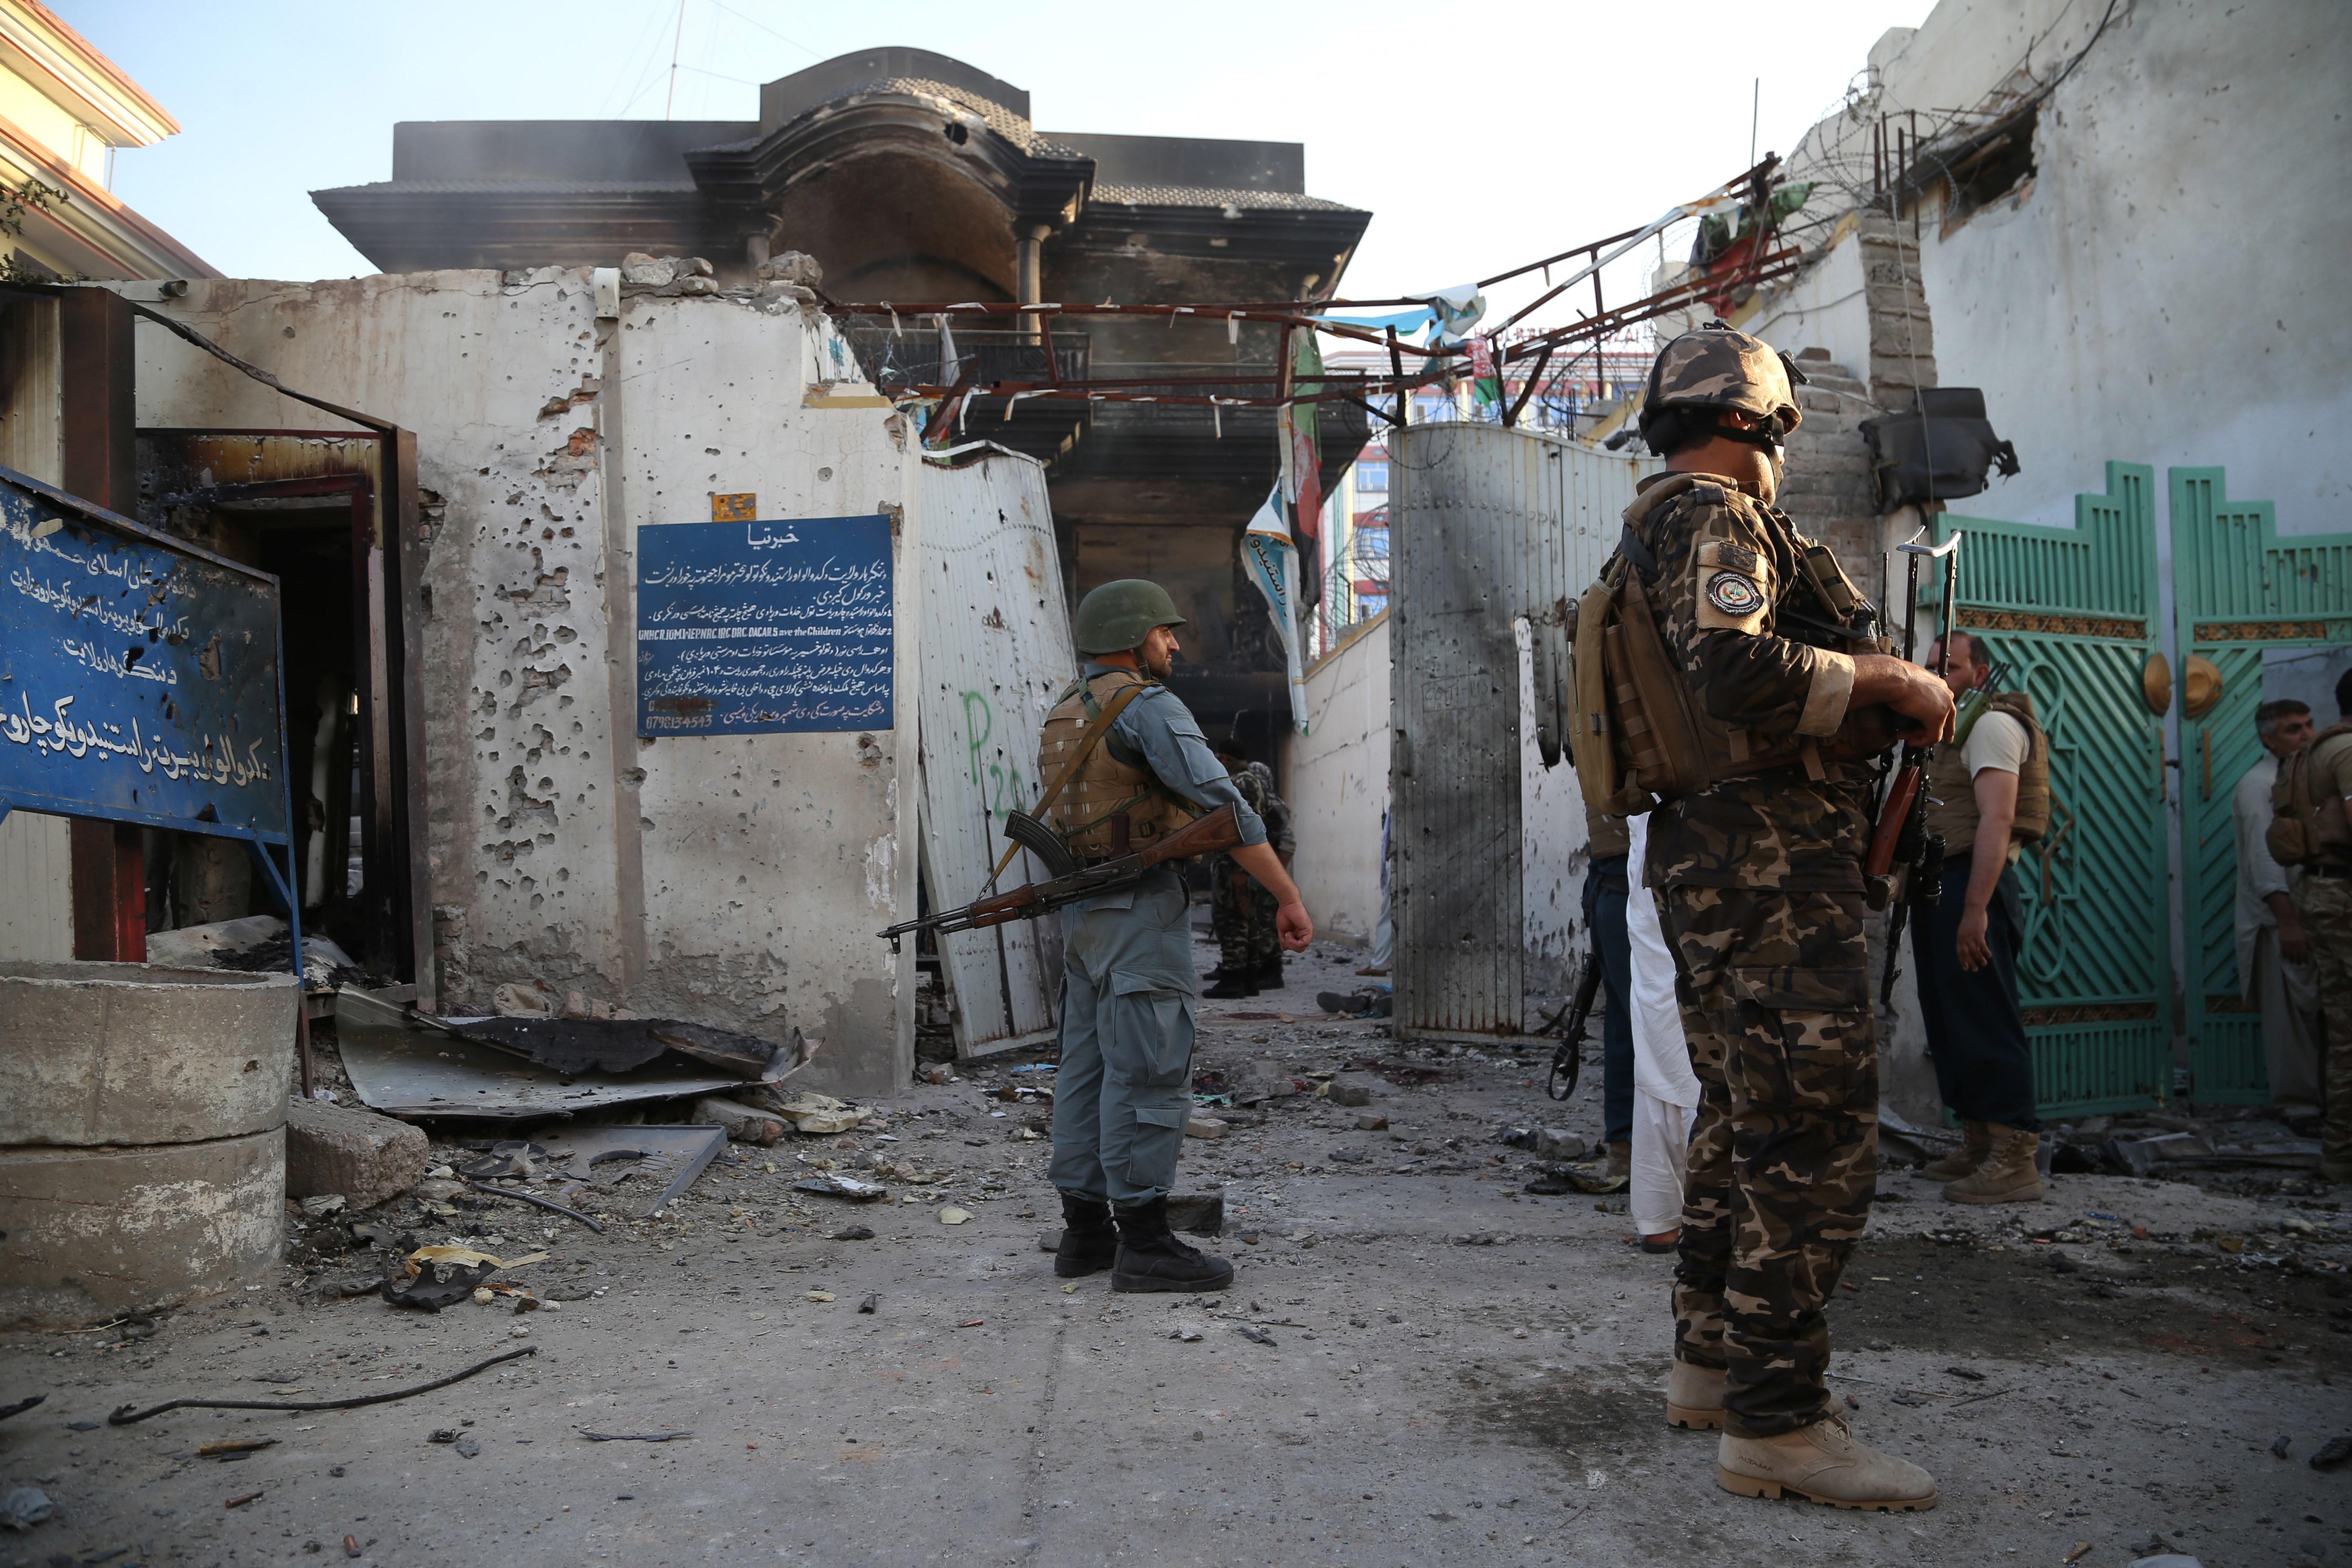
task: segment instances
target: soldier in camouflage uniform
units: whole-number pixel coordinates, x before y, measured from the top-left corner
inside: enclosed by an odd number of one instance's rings
[[[1220,948],[1222,963],[1214,984],[1202,994],[1220,999],[1244,997],[1283,985],[1282,952],[1276,925],[1276,904],[1271,895],[1226,855],[1219,857],[1213,867],[1213,931]],[[1272,788],[1272,772],[1264,763],[1251,763],[1232,773],[1232,783],[1265,823],[1268,842],[1286,868],[1297,847],[1290,807]]]
[[[1954,711],[1948,689],[1928,672],[1888,655],[1853,610],[1852,584],[1772,506],[1783,468],[1780,441],[1799,422],[1790,363],[1758,339],[1712,329],[1674,339],[1654,365],[1642,416],[1643,434],[1668,467],[1642,481],[1620,551],[1643,575],[1667,649],[1692,684],[1711,779],[1650,816],[1646,868],[1676,960],[1678,1000],[1703,1095],[1689,1152],[1687,1196],[1675,1294],[1675,1363],[1668,1392],[1669,1421],[1683,1427],[1720,1427],[1718,1484],[1747,1496],[1801,1495],[1851,1508],[1931,1508],[1936,1486],[1924,1470],[1855,1442],[1823,1384],[1831,1347],[1822,1311],[1866,1220],[1874,1179],[1878,1086],[1863,923],[1872,774],[1859,757],[1889,742],[1895,725],[1924,741],[1941,737]]]

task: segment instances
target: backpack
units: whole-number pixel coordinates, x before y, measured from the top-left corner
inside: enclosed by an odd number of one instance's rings
[[[1568,630],[1570,640],[1569,747],[1588,808],[1610,817],[1637,815],[1687,794],[1706,782],[1706,754],[1686,677],[1665,646],[1642,576],[1621,548],[1571,611]],[[1629,528],[1625,543],[1637,544]]]
[[[2347,823],[2344,798],[2331,788],[2323,795],[2315,793],[2311,766],[2320,747],[2336,737],[2352,736],[2352,721],[2334,724],[2281,763],[2272,794],[2273,820],[2266,833],[2266,845],[2273,859],[2283,867],[2352,866],[2352,823]]]

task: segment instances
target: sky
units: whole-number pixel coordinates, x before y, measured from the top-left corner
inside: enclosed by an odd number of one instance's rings
[[[1446,287],[1638,225],[1746,168],[1759,79],[1757,147],[1784,151],[1844,93],[1883,31],[1920,23],[1930,0],[1795,0],[1771,9],[1706,0],[1664,6],[1570,0],[1471,5],[1376,0],[1309,10],[1292,0],[1191,0],[1183,5],[899,2],[886,8],[776,0],[574,0],[561,8],[501,0],[361,5],[343,0],[225,0],[166,7],[149,0],[48,0],[55,10],[144,87],[184,128],[161,145],[117,154],[115,193],[228,276],[305,279],[373,271],[311,205],[310,190],[389,178],[393,123],[406,119],[757,119],[758,84],[859,47],[913,44],[958,58],[1029,90],[1040,129],[1302,142],[1309,191],[1375,214],[1343,291],[1361,300]]]

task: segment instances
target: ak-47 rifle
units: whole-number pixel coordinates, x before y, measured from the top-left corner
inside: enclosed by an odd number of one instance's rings
[[[1545,1033],[1559,1027],[1565,1016],[1565,1027],[1552,1058],[1547,1083],[1547,1092],[1554,1101],[1566,1100],[1574,1094],[1580,1076],[1581,1050],[1589,1020],[1601,985],[1602,974],[1597,952],[1586,959],[1577,993],[1570,1007],[1545,1021]]]
[[[1934,745],[1907,742],[1879,810],[1865,867],[1867,878],[1892,878],[1900,867],[1903,886],[1895,895],[1880,999],[1881,1006],[1890,1005],[1899,970],[1902,934],[1912,907],[1930,908],[1939,900],[1946,846],[1941,835],[1927,832],[1925,772],[1933,756]],[[1906,557],[1906,606],[1904,656],[1907,663],[1915,658],[1919,563],[1921,557],[1942,557],[1944,575],[1940,617],[1938,677],[1948,673],[1958,577],[1958,554],[1962,534],[1957,530],[1942,545],[1928,546],[1913,541],[1897,547]]]
[[[1028,814],[1010,814],[1006,833],[1038,857],[1051,875],[1048,880],[1024,886],[888,928],[879,933],[898,952],[904,934],[923,930],[945,932],[993,926],[1038,917],[1055,909],[1133,886],[1157,866],[1239,847],[1242,841],[1235,813],[1230,805],[1219,807],[1141,850],[1118,855],[1089,866],[1078,863],[1052,831]]]

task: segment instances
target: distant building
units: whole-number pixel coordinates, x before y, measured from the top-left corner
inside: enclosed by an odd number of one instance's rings
[[[1039,131],[1031,121],[1029,93],[950,57],[893,47],[850,54],[763,85],[756,121],[441,121],[396,125],[390,181],[312,193],[320,210],[372,261],[387,271],[615,264],[628,251],[706,257],[723,283],[740,279],[769,255],[798,249],[823,264],[826,294],[844,302],[1079,301],[1275,303],[1330,295],[1370,215],[1306,193],[1304,147],[1296,143]],[[1282,658],[1259,596],[1240,586],[1238,533],[1270,492],[1279,466],[1271,410],[1027,401],[1008,419],[1001,401],[967,409],[968,438],[994,440],[1046,461],[1066,582],[1074,595],[1111,578],[1149,574],[1165,583],[1191,621],[1178,687],[1213,731],[1230,726],[1262,756],[1288,713]],[[1053,328],[1056,374],[1116,379],[1188,394],[1269,395],[1279,350],[1275,327],[1229,327],[1213,315],[1195,321],[1093,318]],[[852,336],[871,372],[893,364],[920,383],[938,375],[936,331],[919,316],[896,323],[879,313]],[[1326,494],[1366,437],[1361,410],[1330,402],[1319,420]],[[1039,350],[1029,334],[956,327],[958,356],[978,353],[982,369]]]
[[[179,123],[112,62],[52,13],[32,0],[0,0],[0,180],[15,194],[37,185],[57,194],[24,203],[17,233],[0,234],[0,247],[18,278],[82,277],[99,279],[211,278],[220,275],[184,245],[114,197],[110,190],[116,150],[153,145],[180,131]]]

